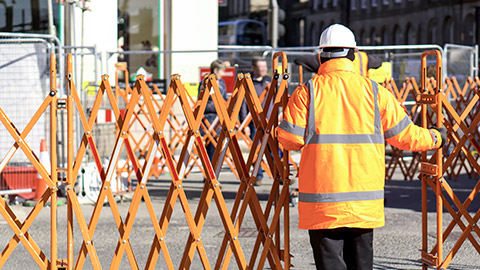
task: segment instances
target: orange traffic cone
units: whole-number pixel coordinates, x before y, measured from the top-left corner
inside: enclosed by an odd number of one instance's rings
[[[51,167],[50,163],[50,159],[48,153],[46,141],[42,138],[40,145],[40,152],[39,159],[40,161],[43,165],[48,173],[50,174]],[[48,186],[47,185],[45,181],[38,172],[37,174],[36,185],[34,200],[37,201],[41,198]]]
[[[152,166],[153,168],[153,173],[157,178],[161,173],[161,169],[159,168],[159,164],[161,156],[161,154],[159,150],[157,149],[155,152],[155,154]]]

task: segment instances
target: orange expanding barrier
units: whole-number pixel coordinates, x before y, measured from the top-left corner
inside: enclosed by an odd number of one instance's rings
[[[149,146],[153,139],[151,135],[152,122],[146,110],[144,100],[140,99],[130,123],[128,134],[133,147],[133,151],[140,160],[144,160]],[[167,126],[171,134],[168,145],[173,153],[182,146],[184,145],[187,136],[188,126],[186,119],[181,115],[176,115],[172,107],[178,104],[179,100],[176,96],[172,105],[169,109],[169,115],[167,118]],[[132,90],[128,84],[128,71],[125,63],[116,63],[116,80],[115,93],[119,101],[128,102],[132,95]],[[205,135],[201,136],[205,144],[211,142],[215,147],[218,135],[213,127],[218,125],[218,119],[211,123],[204,117],[199,128],[205,131]],[[194,148],[189,155],[188,164],[185,177],[189,176],[194,168],[199,168],[202,174],[206,177],[203,169],[196,149]],[[117,174],[120,178],[123,172],[126,175],[129,185],[129,190],[131,190],[131,181],[134,174],[134,169],[130,161],[119,162],[117,170]],[[153,163],[154,168],[151,170],[151,174],[158,178],[162,172],[166,171],[167,165],[166,160],[157,151],[157,157]],[[153,93],[155,98],[151,99],[158,114],[159,114],[165,102],[165,95],[161,93],[157,85],[153,84]],[[227,152],[227,156],[226,163],[238,178],[237,172],[234,167],[230,152]],[[124,90],[119,87],[119,72],[124,72],[126,78]],[[196,101],[186,92],[190,106],[194,111]]]
[[[154,269],[161,254],[168,269],[175,269],[165,239],[171,237],[167,231],[177,200],[182,208],[189,231],[179,269],[189,269],[196,252],[204,269],[227,269],[233,256],[238,269],[263,269],[267,262],[271,269],[290,269],[289,208],[289,153],[284,150],[281,158],[275,131],[279,117],[279,111],[286,105],[288,78],[286,57],[284,53],[276,53],[274,60],[275,67],[278,63],[278,58],[282,58],[282,71],[275,70],[273,83],[267,91],[265,108],[262,107],[249,74],[239,74],[232,97],[228,103],[224,102],[214,75],[206,76],[198,99],[192,107],[179,75],[172,75],[170,86],[160,108],[142,76],[137,76],[135,85],[131,90],[124,111],[120,110],[117,98],[109,83],[108,76],[103,76],[92,108],[87,115],[82,107],[72,75],[73,68],[72,55],[67,55],[67,95],[65,99],[67,114],[67,164],[65,181],[67,194],[67,234],[66,259],[57,259],[57,242],[56,193],[57,187],[56,138],[56,115],[57,109],[55,59],[52,54],[52,79],[51,92],[23,132],[18,131],[0,107],[0,120],[15,141],[11,149],[0,163],[0,173],[18,148],[25,153],[49,187],[22,224],[0,196],[0,214],[5,218],[15,234],[0,256],[0,267],[3,266],[17,244],[22,242],[41,269],[82,269],[89,258],[93,269],[102,269],[101,256],[93,240],[96,228],[101,220],[101,213],[107,200],[118,235],[117,247],[112,247],[113,256],[108,268],[118,269],[125,254],[131,269],[140,269],[130,240],[137,211],[141,204],[145,205],[152,223],[154,234],[145,269]],[[96,203],[91,214],[84,213],[74,188],[84,157],[88,150],[92,155],[102,183]],[[92,133],[100,108],[105,102],[104,97],[110,103],[118,129],[113,150],[106,166],[102,163],[95,138]],[[51,123],[51,176],[24,139],[39,118],[49,106]],[[137,182],[126,216],[121,215],[111,185],[114,180],[120,155],[126,155],[133,169]],[[159,218],[150,197],[147,183],[154,173],[154,160],[158,161],[157,148],[169,171],[171,179],[170,187]],[[202,238],[202,230],[212,201],[214,201],[223,225],[224,235],[215,262],[209,261]],[[199,131],[207,102],[210,97],[214,100],[220,126],[214,158],[209,161],[204,142]],[[29,234],[28,229],[49,198],[51,202],[51,220],[50,259],[46,256]],[[196,155],[206,179],[196,210],[192,209],[183,186],[190,155]],[[237,119],[241,104],[245,99],[250,110],[257,132],[246,160],[238,143]],[[140,105],[150,125],[144,165],[135,153],[135,146],[128,133],[133,119],[139,111]],[[227,159],[229,153],[240,180],[232,209],[228,209],[219,184],[220,169]],[[171,112],[170,107],[178,101],[186,121],[184,141],[179,147],[168,143],[165,134]],[[263,157],[274,178],[267,202],[261,203],[253,185]],[[243,222],[250,214],[256,226],[256,239],[251,250],[241,245],[245,240],[239,233]],[[79,147],[74,150],[74,117],[79,117],[83,132],[79,140]],[[74,218],[80,230],[81,246],[74,247]],[[180,154],[175,161],[172,148],[180,148]]]
[[[468,208],[480,189],[480,182],[479,180],[465,201],[461,202],[443,175],[451,168],[455,167],[454,161],[458,159],[460,154],[464,154],[470,165],[474,168],[476,173],[480,172],[480,166],[471,152],[472,147],[477,153],[480,149],[480,145],[476,137],[480,120],[480,114],[478,110],[479,92],[477,87],[469,101],[463,104],[465,108],[460,115],[451,104],[442,90],[442,64],[440,52],[436,51],[425,51],[422,56],[422,76],[421,89],[427,89],[426,70],[426,60],[428,55],[436,55],[437,73],[436,83],[432,91],[424,91],[418,96],[417,101],[422,107],[422,127],[427,127],[432,123],[439,127],[443,125],[447,128],[450,143],[455,145],[452,152],[444,159],[444,149],[438,149],[431,158],[427,158],[426,153],[422,153],[422,158],[420,178],[422,182],[422,246],[421,253],[423,270],[430,266],[440,269],[446,269],[461,246],[468,239],[480,254],[480,246],[474,235],[480,236],[480,230],[477,223],[480,218],[480,210],[477,210],[474,216],[469,213]],[[436,208],[436,232],[435,237],[436,243],[432,249],[428,249],[429,236],[428,231],[428,211],[427,207],[429,186],[435,194]],[[461,229],[462,233],[446,256],[444,256],[444,243],[456,226]],[[452,216],[452,220],[445,230],[443,230],[443,208]],[[429,112],[434,115],[429,120]]]
[[[455,77],[450,78],[446,78],[442,87],[442,92],[448,99],[457,114],[461,115],[461,119],[467,123],[471,123],[480,108],[471,102],[474,98],[478,90],[480,84],[480,80],[477,76],[475,79],[468,78],[463,86],[459,84]],[[399,171],[405,180],[414,180],[419,172],[420,168],[421,157],[420,153],[405,151],[392,147],[392,152],[387,151],[386,162],[386,181],[392,180],[395,172]],[[421,124],[421,104],[414,102],[421,93],[420,88],[414,77],[406,79],[403,83],[401,88],[397,88],[395,81],[392,79],[384,83],[384,86],[392,92],[401,104],[410,103],[406,110],[413,122],[419,125]],[[451,179],[458,180],[462,173],[466,173],[469,178],[474,178],[480,176],[475,167],[473,160],[478,161],[479,157],[478,153],[473,147],[473,145],[467,142],[466,149],[453,158],[452,165],[446,168],[446,174]],[[433,78],[425,78],[425,89],[432,95],[437,81]],[[427,120],[430,125],[436,123],[434,109],[427,109]],[[474,129],[472,134],[476,140],[480,139],[480,133]],[[451,114],[448,113],[444,116],[451,121],[456,121]],[[446,147],[446,150],[454,146],[453,142],[449,142]],[[466,154],[467,150],[475,159],[467,158]],[[446,151],[444,159],[448,158],[450,151]],[[472,107],[467,110],[468,106]]]

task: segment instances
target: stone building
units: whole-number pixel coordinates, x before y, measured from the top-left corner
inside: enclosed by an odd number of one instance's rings
[[[333,23],[341,23],[350,27],[355,32],[359,45],[419,44],[427,44],[431,43],[438,44],[452,43],[470,45],[476,44],[480,37],[480,30],[477,26],[480,22],[480,1],[476,0],[346,0],[342,1],[336,0],[277,0],[281,8],[286,11],[286,19],[283,23],[286,28],[286,34],[279,42],[281,46],[306,46],[318,44],[319,36],[325,27]],[[249,16],[247,10],[256,0],[229,0],[229,7],[220,15],[224,18],[234,19],[238,17],[244,18]],[[230,3],[238,8],[230,7]]]

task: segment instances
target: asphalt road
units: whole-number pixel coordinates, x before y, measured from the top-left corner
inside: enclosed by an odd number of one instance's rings
[[[386,185],[386,226],[375,230],[374,235],[375,256],[374,269],[422,269],[419,262],[421,242],[421,188],[420,181],[407,182],[400,180],[394,180]],[[103,268],[109,268],[119,236],[109,205],[104,205],[93,241]],[[136,215],[130,239],[139,267],[144,268],[154,236],[154,231],[150,217],[143,201]],[[291,248],[293,269],[314,269],[313,259],[307,232],[297,228],[298,214],[296,207],[290,207],[291,221]],[[171,257],[176,268],[178,268],[189,231],[181,206],[178,199],[165,239]],[[224,231],[216,206],[212,203],[201,235],[210,264],[214,266]],[[50,207],[42,210],[28,231],[48,257],[50,253]],[[480,269],[480,256],[467,240],[455,256],[449,269]],[[162,210],[170,182],[168,175],[156,180],[150,180],[148,188],[158,219]],[[36,269],[37,265],[21,242],[5,264],[4,269]],[[242,249],[249,259],[252,250],[256,232],[251,212],[247,212],[239,237]],[[192,211],[196,209],[202,189],[201,175],[195,173],[182,184],[186,191]],[[66,258],[66,205],[58,206],[58,258]],[[230,210],[238,187],[238,182],[230,172],[226,171],[221,174],[222,190]],[[449,181],[462,202],[465,199],[477,181],[463,177],[458,181]],[[429,192],[429,233],[430,247],[433,247],[435,232],[435,197]],[[6,246],[13,234],[3,217],[0,221],[0,248]],[[272,180],[266,179],[263,186],[256,188],[263,205],[266,203]],[[445,255],[463,232],[457,226],[445,243]],[[75,230],[74,253],[76,258],[81,245],[81,234],[76,220],[74,224]],[[22,221],[32,208],[18,205],[11,207]],[[124,220],[130,204],[126,201],[117,203]],[[480,199],[474,200],[468,209],[472,216],[480,207]],[[93,205],[82,205],[82,210],[88,221],[93,209]],[[191,269],[203,269],[197,253],[192,263]],[[119,269],[130,269],[129,261],[124,255]],[[166,269],[165,262],[161,256],[156,265],[157,269]],[[451,219],[449,213],[444,211],[444,226],[447,226]],[[84,269],[91,269],[92,265],[87,257]],[[237,268],[233,257],[229,269]],[[477,241],[480,237],[474,236]],[[397,174],[396,179],[401,178]]]

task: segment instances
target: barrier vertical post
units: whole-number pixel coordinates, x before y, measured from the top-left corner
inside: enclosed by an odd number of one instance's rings
[[[56,95],[52,98],[50,106],[50,125],[51,129],[50,133],[51,161],[51,173],[50,177],[54,185],[51,189],[52,189],[51,200],[51,259],[50,261],[51,265],[50,269],[54,270],[57,269],[57,185],[57,169],[56,146],[56,131],[57,133],[56,125],[56,118],[57,100]],[[50,62],[50,85],[51,96],[56,92],[56,62],[55,55],[51,53]]]
[[[72,183],[73,177],[72,173],[74,156],[73,149],[73,104],[71,88],[69,86],[67,89],[67,103],[66,101],[67,111],[67,183]],[[67,200],[67,261],[68,269],[73,269],[73,213],[72,204],[71,200]],[[72,59],[71,55],[67,55],[67,78],[68,82],[72,81]],[[70,186],[68,188],[72,189]]]
[[[443,260],[443,200],[442,196],[443,170],[443,158],[442,147],[436,151],[434,159],[434,164],[428,163],[426,159],[426,152],[422,153],[421,173],[422,189],[422,268],[427,270],[427,264],[433,264],[438,267]],[[435,109],[436,115],[436,126],[441,127],[443,122],[442,103],[441,95],[440,91],[443,85],[442,76],[442,61],[440,52],[435,50],[431,50],[423,52],[421,62],[421,88],[423,92],[418,101],[422,104],[422,126],[427,129],[427,104],[429,104]],[[435,189],[436,203],[436,219],[437,256],[435,257],[428,253],[428,232],[427,187],[428,177],[432,177]],[[437,79],[433,94],[426,94],[426,90],[427,76],[426,72],[427,66],[427,55],[436,55],[436,75]]]

